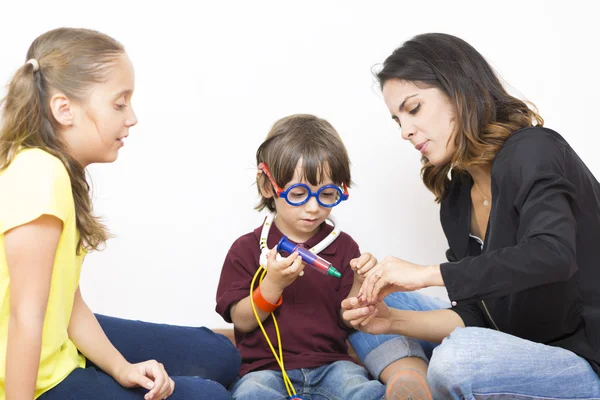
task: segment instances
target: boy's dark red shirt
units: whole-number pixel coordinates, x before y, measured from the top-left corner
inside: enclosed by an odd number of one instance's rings
[[[343,274],[341,279],[321,274],[307,265],[303,276],[299,277],[283,291],[283,303],[275,312],[281,335],[285,367],[288,370],[303,368],[314,368],[341,360],[354,361],[348,354],[346,339],[351,330],[344,325],[339,314],[342,300],[346,298],[353,284],[353,272],[349,266],[350,260],[360,256],[359,247],[350,236],[342,232],[334,242],[319,254]],[[249,295],[251,281],[259,266],[260,249],[259,244],[262,226],[236,240],[230,249],[225,260],[218,285],[216,310],[227,322],[231,322],[230,309],[232,305]],[[280,370],[259,326],[253,331],[245,334],[235,330],[236,344],[242,355],[241,376],[253,371],[263,369]],[[308,248],[313,247],[322,240],[332,231],[332,227],[323,222],[319,232],[304,244]],[[273,223],[267,241],[268,248],[275,247],[283,235]],[[263,323],[276,350],[277,340],[272,318],[269,316]]]

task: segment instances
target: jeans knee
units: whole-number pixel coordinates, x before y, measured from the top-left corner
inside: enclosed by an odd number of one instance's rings
[[[178,400],[197,398],[208,398],[218,400],[231,400],[232,398],[231,394],[224,386],[217,382],[211,380],[198,377],[173,377],[175,384],[175,390],[173,394],[169,399]]]
[[[473,381],[473,377],[477,372],[474,367],[474,360],[479,359],[476,353],[480,350],[485,351],[485,344],[479,340],[480,332],[483,328],[457,328],[446,338],[442,342],[438,347],[434,349],[428,368],[428,380],[431,387],[442,393],[446,392],[452,388],[461,387]]]
[[[262,371],[256,371],[249,373],[240,379],[232,386],[231,391],[233,399],[247,400],[272,399],[285,400],[285,389],[280,376],[273,371],[264,370]]]
[[[241,357],[238,349],[232,346],[224,356],[222,371],[219,381],[225,385],[230,385],[238,377],[241,364]]]

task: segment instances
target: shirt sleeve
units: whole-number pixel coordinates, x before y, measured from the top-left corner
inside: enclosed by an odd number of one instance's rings
[[[258,257],[249,249],[254,248],[258,249],[258,243],[250,243],[252,236],[247,235],[238,239],[231,247],[225,259],[221,273],[216,296],[216,312],[221,315],[226,322],[232,323],[230,312],[231,307],[237,302],[250,295],[250,286],[252,279],[258,268]]]
[[[0,235],[11,229],[31,222],[43,215],[52,215],[65,222],[69,215],[71,206],[67,200],[72,192],[69,176],[62,162],[53,156],[40,150],[27,150],[23,153],[18,155],[13,162],[0,176],[0,231]]]
[[[564,148],[546,133],[533,130],[511,146],[495,164],[497,192],[514,197],[512,205],[519,215],[519,224],[516,237],[517,245],[486,252],[478,256],[441,264],[441,272],[451,301],[469,301],[499,297],[549,283],[567,280],[577,271],[575,254],[576,234],[576,223],[571,207],[576,195],[576,190],[566,176]],[[501,215],[492,220],[492,224],[502,224]],[[491,226],[491,233],[500,228]]]

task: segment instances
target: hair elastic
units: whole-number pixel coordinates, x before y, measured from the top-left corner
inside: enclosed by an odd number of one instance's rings
[[[34,58],[27,60],[26,64],[31,64],[33,67],[33,72],[37,72],[39,69],[39,62]]]

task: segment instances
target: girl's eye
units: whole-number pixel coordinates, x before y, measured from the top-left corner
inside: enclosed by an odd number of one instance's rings
[[[420,102],[418,105],[411,110],[410,109],[409,114],[414,115],[419,111],[421,104]]]
[[[119,111],[124,109],[128,106],[125,104],[116,104],[115,106],[118,111],[119,109]]]

